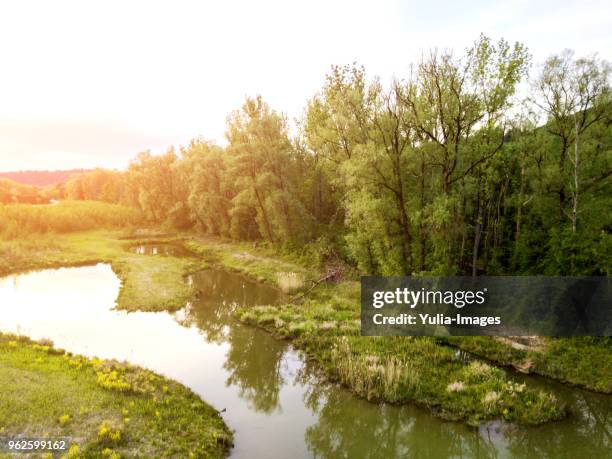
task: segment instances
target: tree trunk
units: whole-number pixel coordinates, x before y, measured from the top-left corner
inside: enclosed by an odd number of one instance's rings
[[[426,242],[425,229],[423,223],[423,215],[425,204],[425,165],[424,160],[421,163],[421,170],[420,191],[420,205],[421,215],[419,223],[419,242],[420,248],[419,271],[425,271],[426,249]]]
[[[477,219],[475,229],[474,244],[473,248],[472,267],[472,276],[475,277],[477,273],[477,268],[478,252],[480,243],[482,228],[482,223],[483,213],[482,202],[481,197],[479,192],[478,199],[478,208]]]
[[[572,210],[572,230],[573,234],[576,234],[577,224],[578,202],[579,188],[579,150],[578,143],[579,139],[578,122],[576,117],[574,113],[575,125],[575,130],[574,153],[574,159],[573,163],[574,169],[573,173],[574,177],[573,207]]]
[[[270,224],[261,198],[259,192],[255,186],[254,188],[254,192],[256,196],[262,215],[262,217],[264,221],[264,225],[267,233],[268,238],[270,242],[274,242]]]

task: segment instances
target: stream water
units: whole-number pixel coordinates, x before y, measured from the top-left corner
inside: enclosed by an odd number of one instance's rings
[[[188,386],[223,413],[224,420],[235,432],[235,445],[230,456],[238,458],[281,458],[318,457],[375,458],[416,457],[422,458],[499,457],[551,458],[610,457],[612,423],[610,417],[611,397],[565,387],[540,378],[524,377],[528,384],[551,390],[569,406],[572,414],[567,420],[538,427],[524,427],[492,422],[474,430],[460,423],[440,421],[421,408],[369,403],[354,396],[345,389],[322,381],[301,353],[293,349],[289,343],[277,340],[261,330],[241,324],[231,316],[237,305],[271,304],[279,299],[277,291],[236,274],[218,270],[201,271],[189,278],[201,293],[197,300],[176,313],[125,312],[113,310],[120,283],[108,264],[93,266],[47,270],[0,278],[0,331],[21,333],[34,339],[49,338],[58,346],[75,353],[130,361],[175,379]]]

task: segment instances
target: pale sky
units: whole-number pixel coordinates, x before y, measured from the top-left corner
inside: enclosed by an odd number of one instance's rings
[[[109,1],[0,1],[0,171],[31,169],[60,169],[95,166],[124,168],[135,154],[146,149],[161,153],[170,145],[184,145],[197,135],[223,144],[226,115],[240,106],[247,95],[261,94],[272,107],[287,114],[290,119],[300,116],[307,100],[320,88],[331,65],[357,62],[364,65],[369,76],[378,75],[388,81],[392,76],[403,77],[422,52],[434,47],[463,51],[483,32],[496,40],[501,37],[526,44],[536,63],[566,48],[573,48],[579,56],[598,52],[600,57],[612,60],[612,1],[522,0],[458,2],[454,1],[333,0],[285,1]]]

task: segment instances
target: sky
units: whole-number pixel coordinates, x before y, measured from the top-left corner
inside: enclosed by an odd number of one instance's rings
[[[133,156],[146,149],[159,154],[171,146],[185,145],[198,136],[223,144],[226,116],[240,107],[246,96],[260,94],[273,108],[286,114],[291,122],[302,115],[306,102],[321,86],[332,64],[363,63],[369,76],[379,75],[383,81],[407,75],[411,64],[431,48],[445,49],[460,54],[483,32],[495,40],[521,41],[530,49],[535,64],[569,47],[579,55],[595,54],[612,61],[612,1],[527,0],[485,1],[314,0],[304,1],[247,0],[189,1],[29,1],[0,1],[0,171],[102,167],[125,168]]]

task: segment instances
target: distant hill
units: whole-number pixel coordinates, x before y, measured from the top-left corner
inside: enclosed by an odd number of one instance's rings
[[[64,183],[73,175],[89,171],[86,169],[70,169],[72,170],[38,171],[34,170],[10,172],[0,172],[0,178],[6,178],[22,184],[43,187],[60,183]]]

